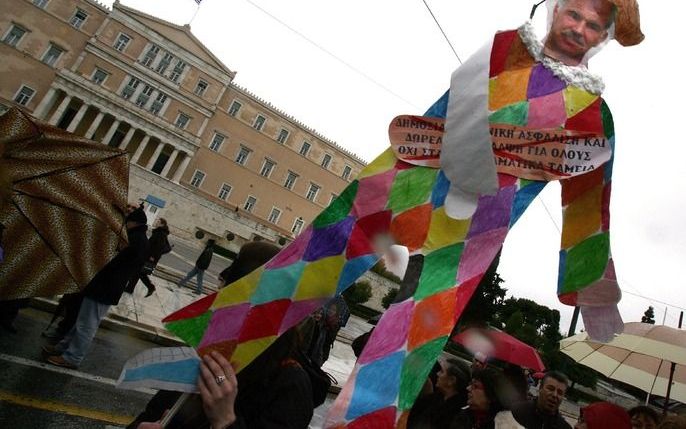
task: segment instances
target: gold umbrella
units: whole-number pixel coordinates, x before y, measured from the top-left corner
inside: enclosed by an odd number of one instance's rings
[[[577,362],[589,367],[608,377],[636,387],[652,395],[656,395],[686,403],[686,331],[661,325],[633,322],[625,324],[624,332],[607,343],[590,342],[585,332],[562,340],[560,344],[561,351],[571,357]],[[671,391],[667,390],[671,378]],[[675,369],[672,375],[672,365]]]
[[[106,146],[36,121],[21,110],[13,108],[0,117],[0,222],[5,228],[3,236],[4,261],[0,263],[0,300],[16,299],[37,296],[48,296],[77,291],[84,287],[103,265],[114,256],[118,244],[123,237],[123,215],[127,203],[128,181],[128,158],[124,151]]]

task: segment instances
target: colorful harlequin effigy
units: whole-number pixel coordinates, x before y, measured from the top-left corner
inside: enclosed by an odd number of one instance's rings
[[[513,225],[550,179],[562,181],[563,224],[558,293],[564,304],[590,306],[585,316],[603,320],[619,299],[609,248],[609,198],[614,135],[611,114],[599,95],[572,85],[542,64],[514,31],[496,34],[490,52],[488,112],[497,171],[498,188],[494,195],[480,195],[474,214],[463,220],[448,216],[445,201],[451,184],[441,169],[412,164],[398,158],[390,148],[368,165],[334,202],[318,216],[299,237],[265,265],[213,295],[204,298],[165,318],[168,329],[196,347],[200,355],[218,349],[241,370],[281,334],[336,295],[340,294],[382,257],[375,250],[375,239],[383,234],[409,249],[412,277],[403,282],[410,285],[409,298],[391,305],[380,320],[349,379],[329,413],[327,427],[374,428],[401,427],[430,370],[444,346],[458,318]],[[446,117],[449,93],[445,94],[424,116],[434,118]]]

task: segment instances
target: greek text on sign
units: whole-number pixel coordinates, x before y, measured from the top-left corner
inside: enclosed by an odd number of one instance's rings
[[[440,118],[427,117],[407,115],[401,115],[393,119],[389,127],[389,135],[392,148],[397,158],[409,163],[416,165],[436,168],[440,168],[440,154],[442,141],[444,130],[444,120]]]
[[[532,180],[542,180],[546,181],[557,180],[586,173],[596,169],[609,160],[612,154],[611,144],[605,136],[592,133],[560,129],[533,129],[511,125],[491,124],[490,131],[493,151],[498,172]]]

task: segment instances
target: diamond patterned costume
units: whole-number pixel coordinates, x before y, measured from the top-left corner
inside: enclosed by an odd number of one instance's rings
[[[408,247],[411,256],[405,281],[413,286],[408,299],[392,304],[382,317],[327,418],[327,427],[373,428],[402,427],[413,402],[460,315],[490,263],[500,249],[508,231],[549,180],[561,180],[564,218],[558,290],[561,301],[571,305],[595,305],[583,315],[602,317],[614,311],[619,297],[609,250],[609,199],[614,133],[610,111],[599,96],[563,80],[537,61],[515,31],[497,33],[490,48],[488,109],[497,173],[497,191],[492,195],[480,195],[473,216],[458,220],[447,215],[445,201],[451,185],[443,170],[409,164],[396,158],[391,148],[379,155],[305,231],[268,263],[229,286],[165,318],[168,329],[196,347],[200,355],[218,349],[241,369],[280,335],[337,294],[342,292],[381,258],[374,250],[375,236],[390,235],[396,243]],[[425,113],[430,117],[445,117],[449,100],[448,92]],[[597,164],[575,164],[578,157],[595,157]]]

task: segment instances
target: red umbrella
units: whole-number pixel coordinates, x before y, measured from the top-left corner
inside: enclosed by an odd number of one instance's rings
[[[490,358],[494,358],[536,371],[544,371],[545,367],[536,349],[529,345],[511,336],[504,332],[494,329],[470,328],[452,337],[453,341],[464,346],[472,353],[481,352]]]

